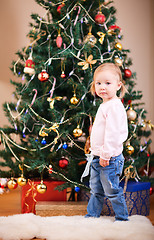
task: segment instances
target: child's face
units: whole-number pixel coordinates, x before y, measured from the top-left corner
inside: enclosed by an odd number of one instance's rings
[[[101,98],[103,99],[103,102],[105,102],[114,98],[117,98],[117,92],[120,88],[121,86],[121,82],[118,75],[115,71],[107,69],[103,69],[105,70],[98,72],[95,76],[95,77],[94,81],[96,94]]]

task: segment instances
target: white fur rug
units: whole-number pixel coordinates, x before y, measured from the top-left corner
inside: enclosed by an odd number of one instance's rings
[[[129,217],[130,221],[126,222],[115,222],[113,217],[105,217],[105,216],[98,218],[84,218],[84,216],[71,216],[41,217],[31,213],[27,214],[22,214],[5,217],[0,217],[0,239],[9,240],[20,240],[31,239],[35,237],[50,240],[154,240],[154,227],[149,220],[149,219],[143,216],[136,215]]]

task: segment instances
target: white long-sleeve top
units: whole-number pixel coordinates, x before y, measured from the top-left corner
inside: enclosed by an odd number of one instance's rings
[[[101,104],[98,109],[92,129],[90,138],[91,144],[91,152],[93,155],[100,156],[100,157],[105,160],[109,160],[112,156],[113,157],[117,156],[121,154],[123,150],[123,142],[127,139],[128,133],[128,128],[127,115],[124,107],[120,99],[116,98]]]

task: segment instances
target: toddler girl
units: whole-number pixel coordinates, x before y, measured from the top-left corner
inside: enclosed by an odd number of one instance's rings
[[[87,215],[84,217],[100,217],[103,205],[105,195],[110,201],[112,205],[115,215],[115,220],[128,221],[128,213],[126,204],[125,199],[123,193],[123,189],[119,185],[119,178],[122,173],[124,162],[124,158],[122,154],[123,148],[123,143],[127,138],[128,132],[127,117],[125,109],[121,101],[117,95],[117,91],[121,89],[121,97],[123,97],[125,93],[125,88],[122,82],[122,77],[120,69],[118,66],[112,63],[106,63],[101,65],[95,70],[94,75],[94,81],[92,82],[91,89],[92,95],[97,94],[104,102],[99,106],[92,129],[90,138],[91,144],[91,154],[93,155],[93,159],[91,165],[90,180],[91,196],[87,208]]]

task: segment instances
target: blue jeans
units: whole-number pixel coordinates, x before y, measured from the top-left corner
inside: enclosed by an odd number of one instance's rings
[[[99,164],[99,158],[98,156],[94,157],[94,158],[91,165],[90,186],[91,190],[91,196],[88,203],[87,210],[88,214],[84,217],[100,217],[103,205],[105,195],[108,199],[109,199],[112,205],[113,209],[115,213],[115,219],[118,220],[124,220],[124,221],[128,220],[128,213],[126,204],[125,199],[123,193],[123,188],[119,186],[119,178],[122,173],[124,162],[124,158],[122,154],[120,154],[120,155],[116,157],[112,157],[109,162],[109,166],[103,167]]]

